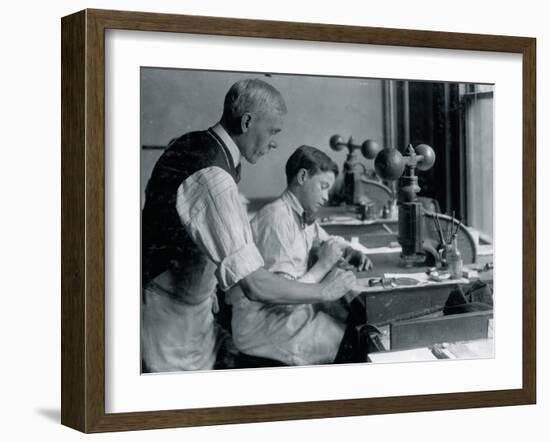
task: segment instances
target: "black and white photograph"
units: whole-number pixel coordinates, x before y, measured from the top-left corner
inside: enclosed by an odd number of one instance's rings
[[[373,364],[493,358],[496,333],[493,321],[493,181],[494,85],[464,82],[285,74],[278,72],[242,72],[151,67],[140,68],[141,322],[141,374],[348,364]]]
[[[23,0],[4,4],[2,34],[2,207],[1,236],[3,368],[0,440],[109,441],[332,442],[351,438],[463,442],[466,434],[477,440],[547,440],[550,409],[550,322],[544,317],[550,308],[550,201],[548,197],[550,153],[550,29],[544,3],[528,0],[518,3],[466,1],[444,7],[436,0],[376,2],[219,1]]]

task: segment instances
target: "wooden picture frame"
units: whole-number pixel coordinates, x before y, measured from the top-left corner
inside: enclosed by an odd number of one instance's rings
[[[301,419],[528,404],[536,402],[536,75],[536,40],[532,38],[302,23],[267,21],[100,10],[86,10],[62,18],[62,341],[62,424],[86,432],[98,432]],[[344,43],[499,52],[521,54],[523,70],[523,164],[523,283],[522,303],[523,383],[519,389],[288,403],[106,414],[105,409],[105,113],[105,33],[107,29],[133,30]]]

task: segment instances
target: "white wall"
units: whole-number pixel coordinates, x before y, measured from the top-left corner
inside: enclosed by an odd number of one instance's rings
[[[547,225],[550,212],[548,200],[542,192],[550,186],[549,173],[542,174],[550,158],[546,148],[549,144],[550,95],[547,80],[550,76],[550,32],[542,2],[528,0],[518,3],[463,1],[453,9],[434,0],[376,2],[371,4],[349,0],[320,3],[281,0],[272,3],[240,0],[229,2],[205,0],[191,2],[90,0],[35,2],[21,0],[4,4],[2,11],[2,67],[0,77],[2,156],[0,162],[0,184],[2,203],[0,242],[1,296],[2,374],[0,378],[1,417],[0,434],[2,440],[84,440],[85,436],[59,425],[60,389],[60,42],[60,17],[86,7],[301,21],[531,36],[538,37],[538,116],[539,226]],[[385,440],[462,441],[466,437],[476,440],[547,440],[550,393],[547,374],[549,370],[549,325],[543,316],[550,306],[547,295],[550,281],[544,270],[550,265],[548,229],[540,228],[538,234],[539,285],[538,290],[538,379],[539,405],[530,406],[307,421],[168,430],[93,436],[94,440],[224,440],[254,440],[271,441],[312,439],[330,441],[348,439]]]
[[[244,78],[262,78],[280,91],[284,98],[288,109],[283,131],[277,137],[278,148],[269,154],[269,161],[259,161],[248,173],[249,164],[243,160],[243,178],[239,186],[241,192],[249,198],[276,197],[286,188],[284,169],[287,159],[298,146],[305,144],[321,149],[337,162],[341,169],[348,151],[335,152],[329,148],[329,138],[337,132],[347,140],[351,135],[359,145],[368,137],[383,145],[382,98],[382,81],[373,79],[353,79],[329,77],[310,77],[274,74],[270,77],[240,73],[211,72],[174,69],[147,69],[142,71],[142,92],[141,101],[142,115],[141,144],[165,145],[173,138],[189,131],[206,129],[220,120],[225,93],[234,82]],[[156,161],[162,152],[149,150],[141,153],[141,182],[143,191]]]

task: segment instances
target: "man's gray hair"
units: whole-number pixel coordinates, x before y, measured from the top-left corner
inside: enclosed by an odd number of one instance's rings
[[[235,126],[240,124],[240,119],[244,113],[248,112],[264,114],[270,111],[275,111],[282,115],[287,113],[287,109],[284,100],[280,92],[275,88],[266,82],[259,79],[245,79],[237,82],[230,88],[225,97],[223,114],[222,119],[231,126]]]

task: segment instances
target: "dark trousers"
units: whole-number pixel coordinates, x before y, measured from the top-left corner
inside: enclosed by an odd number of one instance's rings
[[[349,304],[349,313],[345,332],[339,347],[334,363],[340,364],[365,362],[367,361],[368,343],[369,339],[366,326],[366,314],[364,305],[356,298]]]

